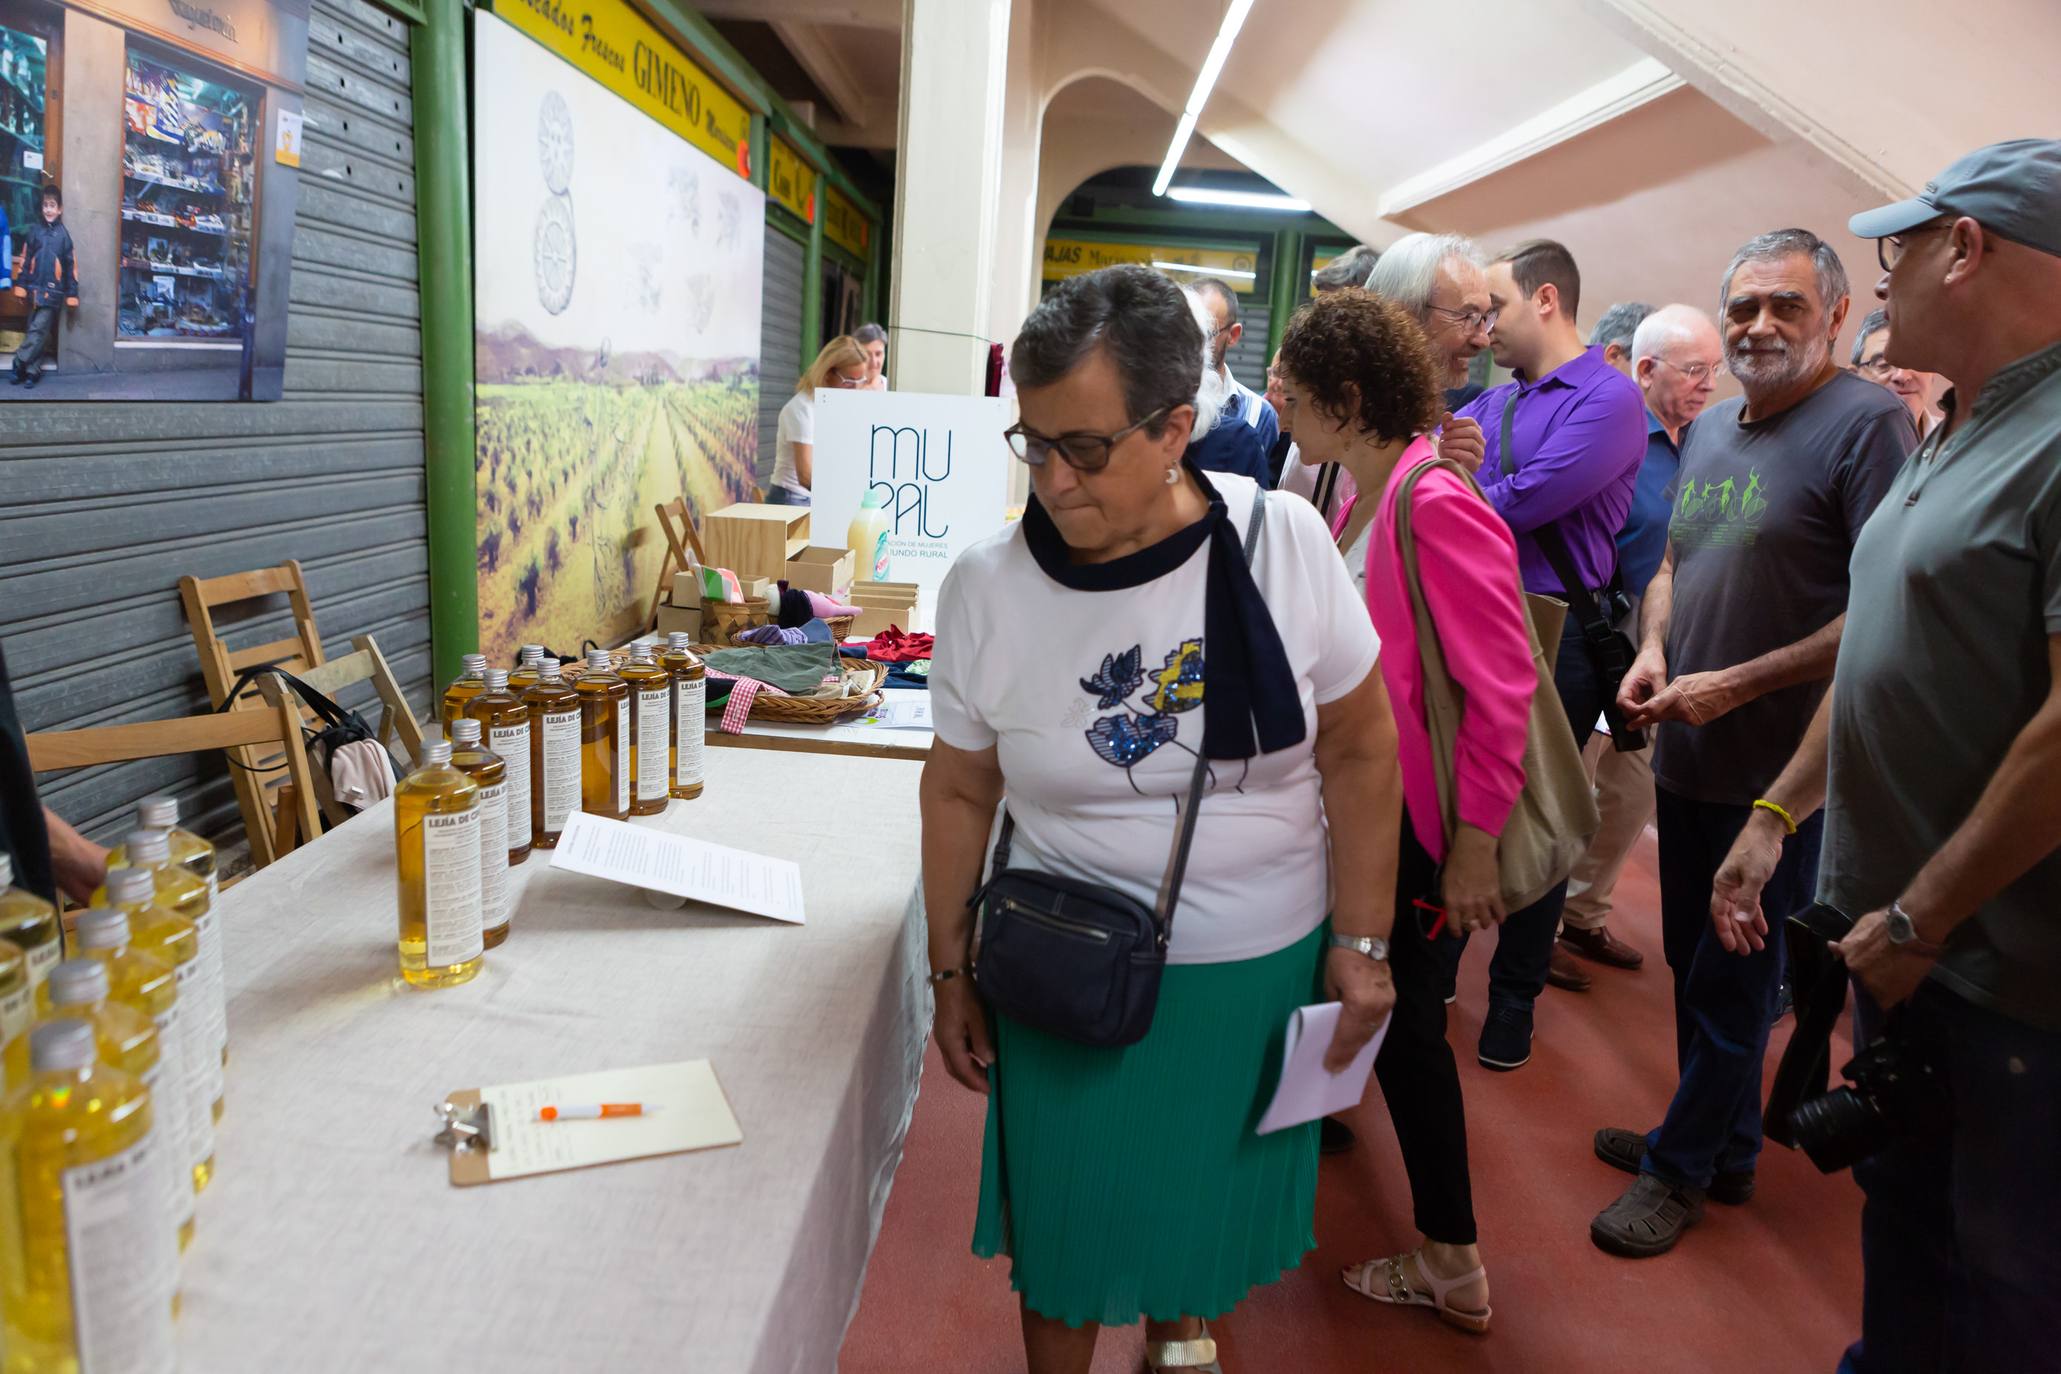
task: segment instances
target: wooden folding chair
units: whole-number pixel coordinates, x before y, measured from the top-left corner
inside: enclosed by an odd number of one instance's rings
[[[311,766],[302,745],[300,716],[282,704],[206,715],[27,735],[27,744],[32,770],[43,772],[221,749],[232,759],[232,772],[241,775],[233,762],[238,754],[268,752],[282,759],[286,777],[278,788],[281,811],[278,824],[267,832],[272,847],[262,856],[253,842],[253,862],[261,867],[293,848],[298,841],[321,833]]]
[[[645,622],[646,629],[656,625],[659,605],[664,604],[672,575],[702,566],[706,561],[706,555],[683,496],[669,502],[658,504],[654,508],[668,547],[661,564],[651,604]]]
[[[278,566],[206,579],[181,577],[180,593],[211,704],[221,707],[239,672],[256,664],[274,664],[302,676],[325,661],[300,565],[292,559]],[[282,751],[239,748],[231,752],[233,781],[255,862],[261,866],[286,851],[274,842],[276,791],[283,781],[277,771]],[[283,593],[289,600],[296,632],[286,638],[232,651],[218,628],[218,615],[224,608]],[[267,707],[262,693],[254,687],[247,687],[232,705],[232,711]],[[298,732],[291,737],[291,754],[305,758]]]
[[[294,674],[312,688],[336,700],[346,688],[370,680],[382,706],[376,733],[379,744],[390,751],[393,739],[397,737],[410,760],[419,759],[423,745],[423,732],[372,635],[353,637],[354,652]],[[257,685],[265,701],[281,708],[293,708],[300,703],[276,676],[260,677]],[[319,787],[318,800],[324,815],[335,825],[349,817],[335,801],[330,788]]]

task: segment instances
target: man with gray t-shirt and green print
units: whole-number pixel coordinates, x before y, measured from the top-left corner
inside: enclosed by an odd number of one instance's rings
[[[1751,1197],[1760,1147],[1762,1066],[1785,966],[1781,940],[1740,958],[1720,943],[1709,920],[1711,886],[1723,857],[1802,738],[1833,671],[1848,599],[1848,563],[1856,539],[1917,438],[1906,408],[1884,388],[1838,369],[1831,349],[1849,308],[1847,277],[1836,253],[1813,233],[1794,228],[1760,236],[1742,247],[1725,274],[1721,297],[1727,363],[1746,394],[1711,407],[1685,431],[1667,554],[1643,601],[1641,653],[1624,681],[1619,700],[1635,726],[1652,726],[1664,950],[1674,979],[1679,1086],[1662,1121],[1649,1132],[1610,1127],[1596,1133],[1596,1154],[1639,1179],[1591,1224],[1592,1241],[1607,1251],[1634,1258],[1665,1253],[1701,1216],[1706,1199],[1737,1205]],[[1779,918],[1809,905],[1816,880],[1820,821],[1801,820],[1767,886],[1766,901]]]

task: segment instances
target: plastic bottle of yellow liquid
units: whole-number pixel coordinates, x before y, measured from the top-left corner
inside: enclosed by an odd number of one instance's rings
[[[535,849],[555,848],[567,816],[581,804],[581,712],[578,694],[563,681],[560,666],[555,660],[540,660],[537,680],[522,696],[530,718],[532,842]]]
[[[628,819],[631,798],[629,685],[614,672],[611,653],[599,649],[588,652],[586,670],[575,685],[581,713],[581,810],[617,820]]]
[[[889,571],[888,539],[892,526],[892,520],[877,488],[869,487],[864,496],[859,510],[848,527],[848,547],[854,555],[854,578],[858,581],[887,581]]]
[[[659,661],[671,679],[673,698],[673,724],[671,732],[671,797],[690,800],[701,795],[705,785],[706,671],[704,662],[691,651],[691,637],[684,632],[672,632],[667,649]]]
[[[217,899],[219,894],[216,847],[200,836],[178,827],[179,809],[177,799],[163,794],[145,798],[137,803],[136,828],[163,830],[167,833],[172,862],[206,883],[210,907]],[[109,865],[114,866],[129,863],[119,845],[109,856]]]
[[[130,1004],[112,1000],[108,966],[93,958],[82,957],[62,961],[39,993],[39,1003],[32,1025],[53,1019],[78,1016],[94,1023],[102,1062],[136,1077],[157,1096],[164,1068],[158,1031],[150,1017]],[[9,1083],[18,1085],[26,1079],[29,1067],[29,1038],[25,1035],[8,1047],[6,1063]]]
[[[508,690],[518,698],[539,680],[540,665],[545,655],[545,646],[525,643],[519,650],[518,667],[508,674]]]
[[[36,989],[29,978],[25,956],[11,941],[0,939],[0,1055],[4,1055],[6,1072],[0,1079],[0,1087],[19,1081],[18,1048],[26,1031],[34,1018]]]
[[[628,703],[631,714],[630,753],[633,789],[630,809],[632,815],[652,815],[664,813],[670,797],[673,717],[673,694],[670,675],[658,665],[649,643],[635,643],[629,659],[619,674],[628,686]]]
[[[13,886],[13,868],[10,854],[0,852],[0,936],[14,943],[24,954],[31,983],[39,986],[62,956],[61,927],[55,906],[32,892]]]
[[[193,924],[199,959],[193,969],[180,965],[181,994],[196,1025],[201,1045],[212,1047],[213,1060],[206,1068],[206,1088],[215,1121],[222,1118],[225,1090],[224,1067],[227,1061],[226,983],[224,974],[220,923],[212,911],[206,886],[177,862],[170,845],[170,832],[158,829],[133,830],[118,851],[127,866],[148,869],[156,876],[156,903]],[[147,952],[156,952],[147,940],[140,942]]]
[[[123,909],[102,907],[79,915],[71,937],[80,956],[102,963],[108,972],[111,999],[145,1014],[156,1027],[164,1079],[153,1109],[173,1166],[166,1170],[172,1217],[182,1250],[193,1236],[196,1192],[186,1151],[181,1144],[189,1138],[193,1105],[191,1092],[180,1091],[185,1068],[181,1009],[178,1005],[176,976],[170,964],[131,947],[130,919]]]
[[[465,714],[465,704],[485,690],[484,674],[487,664],[485,656],[477,654],[462,655],[462,673],[443,692],[440,705],[440,720],[447,736],[452,722]]]
[[[414,986],[432,988],[455,986],[473,980],[482,965],[484,948],[481,912],[481,812],[478,783],[452,765],[452,744],[445,739],[425,744],[419,768],[396,787],[394,807],[399,895],[399,960],[403,978]]]
[[[180,1015],[174,1064],[183,1067],[189,1085],[187,1130],[194,1189],[203,1191],[213,1176],[215,1151],[214,1122],[219,1117],[221,1066],[213,1041],[206,983],[194,924],[165,904],[159,891],[142,883],[145,878],[161,882],[163,874],[135,867],[109,870],[106,907],[125,912],[134,949],[174,969]],[[132,832],[128,842],[133,854],[146,832]]]
[[[509,674],[504,670],[488,668],[485,676],[487,690],[466,705],[466,714],[481,723],[486,747],[503,761],[508,792],[506,799],[507,862],[510,867],[523,863],[532,850],[532,807],[530,795],[530,722],[527,708],[508,689]]]
[[[479,786],[481,877],[481,915],[484,948],[498,947],[509,934],[510,908],[509,852],[507,842],[507,826],[511,800],[506,761],[481,743],[483,723],[475,718],[462,718],[451,723],[452,766],[470,777]]]
[[[64,1374],[99,1371],[171,1371],[174,1366],[173,1305],[178,1262],[165,1212],[166,1135],[154,1121],[154,1097],[134,1076],[99,1062],[95,1026],[83,1018],[64,1018],[41,1023],[31,1034],[31,1076],[0,1113],[0,1215],[20,1220],[19,1237],[9,1225],[0,1266],[5,1271],[8,1368]]]

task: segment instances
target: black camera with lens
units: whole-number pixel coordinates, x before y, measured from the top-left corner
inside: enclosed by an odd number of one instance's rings
[[[1768,1137],[1802,1150],[1823,1173],[1834,1173],[1872,1156],[1896,1140],[1940,1128],[1949,1110],[1947,1094],[1935,1068],[1923,1051],[1902,1034],[1902,1018],[1895,1009],[1885,1018],[1884,1033],[1859,1051],[1840,1071],[1847,1084],[1827,1091],[1830,1034],[1845,1003],[1848,978],[1844,966],[1825,946],[1850,932],[1853,920],[1837,908],[1821,902],[1786,922],[1796,1003],[1796,1029],[1779,1065],[1764,1115]]]

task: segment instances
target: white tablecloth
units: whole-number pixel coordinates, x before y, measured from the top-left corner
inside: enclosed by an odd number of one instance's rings
[[[232,1053],[215,1182],[199,1202],[197,1240],[184,1260],[180,1366],[186,1374],[691,1370],[716,1374],[833,1371],[900,1152],[918,1080],[929,1005],[917,880],[916,763],[724,749],[709,752],[706,794],[643,822],[801,862],[809,923],[798,928],[698,907],[658,912],[631,889],[549,870],[546,850],[517,868],[513,933],[469,986],[432,992],[407,989],[396,976],[392,814],[385,803],[222,894]],[[742,1146],[461,1189],[450,1185],[433,1109],[451,1090],[549,1075],[709,1057],[744,1129]]]

